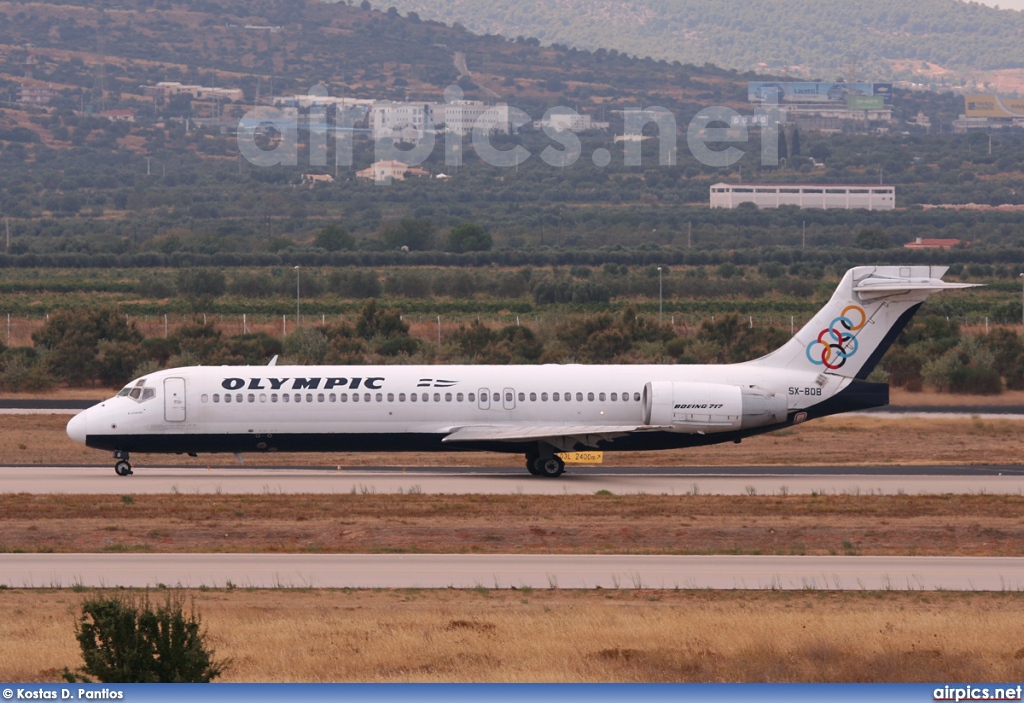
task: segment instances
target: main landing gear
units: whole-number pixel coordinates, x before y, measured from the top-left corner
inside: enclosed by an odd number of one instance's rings
[[[552,454],[552,455],[546,458],[536,455],[527,455],[526,460],[526,467],[531,475],[552,478],[556,478],[562,475],[565,470],[565,463],[561,458]]]
[[[118,476],[128,476],[133,474],[132,466],[129,462],[129,452],[120,450],[114,452],[114,458],[118,460],[115,465],[115,471]]]

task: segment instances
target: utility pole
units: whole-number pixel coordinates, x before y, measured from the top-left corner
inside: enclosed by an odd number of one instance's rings
[[[659,282],[659,328],[663,323],[663,294],[662,267],[657,267]]]
[[[294,268],[296,272],[296,330],[301,326],[300,307],[300,266],[296,265]]]

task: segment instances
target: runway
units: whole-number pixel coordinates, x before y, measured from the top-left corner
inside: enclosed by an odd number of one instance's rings
[[[323,494],[366,493],[577,495],[608,491],[617,494],[787,495],[794,494],[851,495],[880,494],[1024,494],[1024,467],[1017,465],[998,466],[925,466],[903,467],[881,466],[750,467],[572,467],[560,479],[534,478],[518,467],[404,468],[400,467],[320,468],[211,468],[137,467],[134,476],[118,477],[109,466],[75,467],[18,466],[0,467],[0,492],[11,494]]]
[[[1024,558],[899,557],[546,555],[427,555],[193,554],[0,554],[0,583],[9,587],[154,587],[158,586],[292,588],[507,588],[516,587],[578,589],[599,588],[835,590],[941,590],[1014,591],[1024,590]]]

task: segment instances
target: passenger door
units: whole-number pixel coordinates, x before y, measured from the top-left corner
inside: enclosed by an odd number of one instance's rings
[[[167,378],[164,382],[165,416],[165,420],[169,422],[183,422],[186,418],[185,381],[183,378]]]

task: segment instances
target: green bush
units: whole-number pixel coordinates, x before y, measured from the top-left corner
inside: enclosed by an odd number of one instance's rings
[[[148,593],[140,598],[133,594],[101,595],[84,600],[76,634],[85,664],[73,673],[66,668],[62,674],[68,682],[135,683],[207,683],[221,674],[228,662],[213,660],[214,651],[205,645],[201,621],[193,606],[188,614],[184,612],[182,596],[172,592],[167,594],[166,602],[153,608]]]

